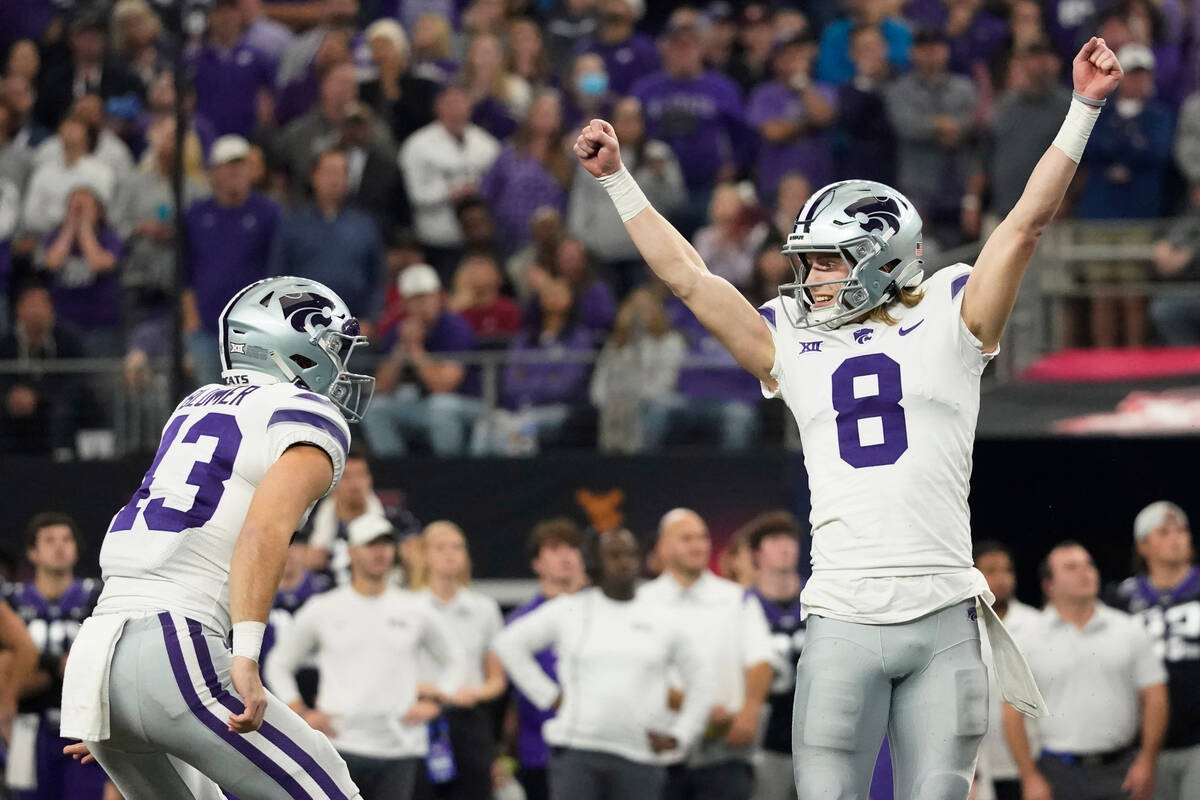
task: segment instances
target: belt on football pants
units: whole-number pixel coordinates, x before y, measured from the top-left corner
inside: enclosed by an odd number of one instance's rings
[[[1074,753],[1053,751],[1044,749],[1040,752],[1042,757],[1054,759],[1068,766],[1106,766],[1118,762],[1130,754],[1135,748],[1131,745],[1114,750],[1100,753]]]

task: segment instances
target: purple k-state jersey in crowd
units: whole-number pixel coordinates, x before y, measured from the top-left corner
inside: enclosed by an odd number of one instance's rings
[[[1156,643],[1156,648],[1167,669],[1170,712],[1167,736],[1163,746],[1169,749],[1200,745],[1200,567],[1193,566],[1182,581],[1170,589],[1158,589],[1144,574],[1126,579],[1105,599],[1108,603],[1139,618]]]
[[[100,581],[93,579],[75,579],[61,597],[51,599],[43,596],[32,581],[9,585],[5,590],[5,598],[25,624],[40,654],[39,668],[49,673],[52,679],[51,684],[42,691],[21,698],[20,709],[23,713],[42,712],[59,707],[61,695],[61,684],[59,680],[62,659],[67,654],[84,619],[91,614],[101,590]]]
[[[726,164],[738,164],[753,150],[753,141],[745,122],[743,106],[738,87],[731,79],[714,72],[708,72],[691,80],[674,80],[662,73],[647,76],[635,82],[629,93],[641,101],[645,118],[648,138],[660,140],[668,144],[676,155],[689,189],[696,190],[711,189],[722,166]]]
[[[518,762],[525,768],[538,769],[547,767],[549,760],[549,747],[543,737],[542,730],[545,723],[556,715],[554,710],[543,711],[536,706],[514,685],[513,689],[517,704],[518,724],[516,751]],[[557,657],[553,648],[547,648],[535,654],[535,659],[547,675],[553,680],[557,680]],[[550,599],[540,593],[508,615],[505,625],[510,625],[518,619],[534,611]]]

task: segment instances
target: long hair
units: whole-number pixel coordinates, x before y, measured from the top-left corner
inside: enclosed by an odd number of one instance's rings
[[[426,551],[426,556],[414,575],[410,586],[411,590],[416,591],[429,587],[431,580],[428,553],[433,538],[441,531],[448,531],[459,536],[463,543],[465,556],[465,562],[463,570],[457,578],[460,587],[469,586],[471,578],[472,564],[467,544],[467,537],[461,528],[456,524],[447,520],[437,520],[427,525],[421,535],[422,545]]]
[[[880,322],[890,326],[896,324],[900,321],[891,314],[890,310],[895,303],[899,303],[908,308],[916,306],[924,297],[924,290],[919,288],[903,288],[897,296],[890,302],[879,306],[871,310],[868,315],[869,321]]]
[[[541,162],[543,167],[549,172],[561,188],[567,188],[570,184],[573,173],[572,165],[562,144],[564,132],[560,114],[560,125],[549,134],[545,157]],[[557,101],[561,110],[560,93],[553,89],[542,89],[535,94],[530,104],[530,110],[513,135],[513,144],[517,151],[524,155],[530,155],[534,136],[532,122],[533,111],[539,99],[550,97]]]

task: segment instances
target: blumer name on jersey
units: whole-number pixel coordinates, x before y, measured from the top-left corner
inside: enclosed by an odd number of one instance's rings
[[[261,388],[256,384],[242,387],[214,389],[201,388],[197,390],[190,395],[180,404],[179,408],[195,407],[217,405],[239,405],[249,395]]]

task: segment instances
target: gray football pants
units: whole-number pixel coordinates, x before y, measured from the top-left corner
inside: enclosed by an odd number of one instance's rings
[[[110,739],[86,744],[127,800],[192,800],[193,795],[168,758],[168,754],[193,767],[241,800],[352,800],[360,797],[344,762],[327,739],[273,695],[269,695],[265,721],[258,731],[243,735],[228,731],[226,719],[231,711],[241,712],[244,707],[231,688],[229,674],[232,658],[222,638],[181,615],[166,613],[129,621],[117,643],[110,668]]]
[[[813,616],[809,618],[805,645],[798,663],[793,726],[793,757],[798,800],[866,800],[873,769],[885,731],[890,740],[896,800],[966,800],[980,743],[988,725],[987,673],[980,654],[980,639],[973,599],[906,623],[891,625],[854,624]]]

